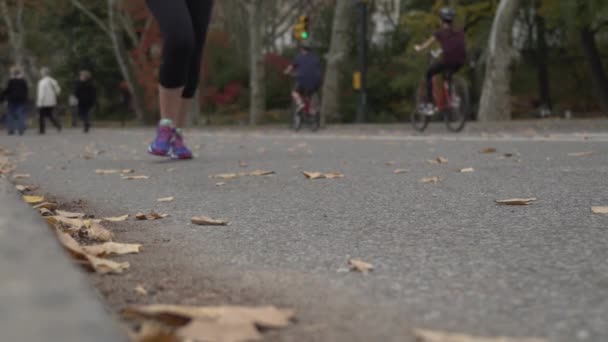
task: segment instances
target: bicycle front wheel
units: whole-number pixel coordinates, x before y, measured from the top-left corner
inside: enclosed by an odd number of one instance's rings
[[[444,114],[445,122],[448,130],[452,132],[459,132],[463,130],[469,115],[469,95],[468,88],[465,81],[461,78],[455,77],[452,82],[452,85],[450,102]]]
[[[425,93],[424,80],[420,86],[415,95],[414,102],[415,106],[412,111],[410,117],[412,125],[414,129],[420,132],[424,132],[428,125],[430,121],[430,116],[425,114],[421,109],[426,102]]]

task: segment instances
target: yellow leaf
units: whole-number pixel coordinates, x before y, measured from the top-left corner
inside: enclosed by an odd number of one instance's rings
[[[608,206],[596,206],[592,207],[592,212],[596,214],[608,214]]]
[[[38,204],[43,202],[44,201],[44,197],[40,196],[23,196],[24,201],[29,204]]]
[[[99,169],[94,172],[97,174],[102,175],[115,174],[120,173],[120,170],[105,170]]]
[[[83,213],[75,213],[59,210],[57,210],[55,211],[57,215],[62,216],[68,218],[82,218],[86,215]]]
[[[365,274],[371,271],[373,271],[374,268],[372,264],[362,261],[358,259],[349,259],[348,264],[351,268],[352,271],[357,271]]]
[[[128,214],[124,215],[115,217],[108,217],[103,219],[103,220],[111,222],[121,222],[126,221],[129,217],[129,215]]]
[[[112,242],[108,242],[103,244],[98,245],[84,246],[83,249],[87,253],[98,257],[114,255],[120,255],[140,253],[141,251],[142,245],[138,244],[128,244]]]
[[[35,209],[41,209],[43,208],[49,210],[56,210],[58,206],[56,203],[44,202],[40,204],[34,206]]]

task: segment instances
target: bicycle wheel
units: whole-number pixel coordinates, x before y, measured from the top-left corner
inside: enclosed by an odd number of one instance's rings
[[[460,132],[464,127],[468,117],[469,111],[469,94],[467,84],[462,78],[454,77],[452,82],[451,97],[451,103],[447,104],[449,108],[445,111],[444,116],[446,125],[449,131],[454,132]]]
[[[424,88],[425,81],[423,81],[417,91],[415,95],[414,102],[415,106],[413,109],[410,117],[412,125],[416,131],[422,132],[426,129],[429,123],[431,118],[420,110],[426,102],[425,87]]]

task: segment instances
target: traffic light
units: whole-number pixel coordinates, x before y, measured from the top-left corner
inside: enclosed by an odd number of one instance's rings
[[[310,35],[309,30],[309,17],[305,15],[303,15],[298,17],[298,21],[294,26],[294,38],[299,41],[301,41],[309,39]]]

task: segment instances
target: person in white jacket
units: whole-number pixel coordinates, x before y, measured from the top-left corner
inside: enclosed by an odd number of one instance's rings
[[[58,132],[61,132],[61,126],[53,114],[58,102],[57,99],[61,92],[61,89],[57,81],[51,77],[49,68],[43,67],[40,71],[42,78],[38,81],[37,96],[37,106],[39,110],[39,122],[40,134],[45,134],[46,117],[50,120],[53,125],[57,128]]]

